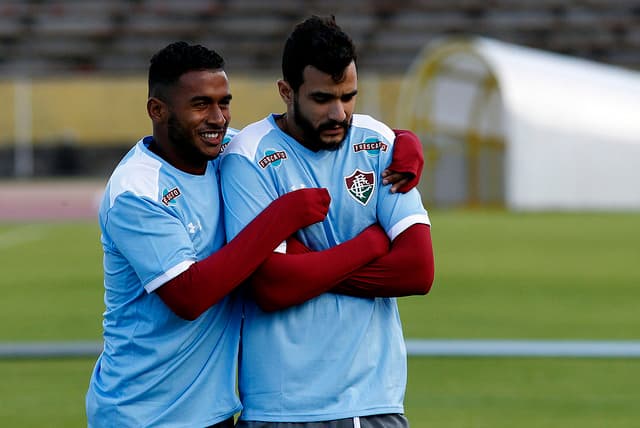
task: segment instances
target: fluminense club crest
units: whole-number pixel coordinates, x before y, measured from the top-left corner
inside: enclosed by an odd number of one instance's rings
[[[367,205],[375,189],[375,176],[373,172],[364,172],[357,169],[349,176],[344,178],[345,184],[351,196],[363,205]]]

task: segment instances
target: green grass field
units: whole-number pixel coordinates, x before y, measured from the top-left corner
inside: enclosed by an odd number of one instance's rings
[[[638,340],[640,320],[633,307],[640,298],[640,214],[510,214],[498,211],[436,211],[431,213],[436,261],[436,282],[429,296],[401,299],[400,305],[407,338],[598,339]],[[446,427],[635,427],[640,419],[640,389],[636,388],[640,372],[640,359],[440,358],[414,357],[410,359],[406,409],[413,428]],[[96,223],[0,224],[0,263],[3,273],[0,283],[0,341],[100,340],[102,304],[101,252],[97,224]],[[83,399],[93,362],[93,358],[40,360],[0,360],[0,421],[4,427],[73,427],[85,425]]]

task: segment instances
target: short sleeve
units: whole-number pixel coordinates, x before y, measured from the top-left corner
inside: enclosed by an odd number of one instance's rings
[[[196,253],[191,240],[182,221],[175,214],[164,208],[158,203],[147,198],[138,196],[130,192],[125,192],[117,196],[107,214],[104,230],[113,245],[129,262],[147,291],[151,292],[169,280],[183,272],[196,261]]]
[[[425,224],[430,225],[430,220],[427,212],[422,202],[421,196],[416,188],[406,193],[390,193],[390,186],[380,186],[378,189],[376,210],[377,210],[378,221],[385,230],[392,241],[402,232],[414,224]],[[392,150],[381,152],[378,168],[380,172],[391,162],[392,154]],[[394,147],[393,142],[390,147]]]

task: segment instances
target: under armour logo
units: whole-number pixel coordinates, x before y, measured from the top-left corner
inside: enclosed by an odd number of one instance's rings
[[[197,224],[190,222],[187,226],[190,234],[195,234],[197,231],[202,229],[202,227],[200,221],[198,221]]]

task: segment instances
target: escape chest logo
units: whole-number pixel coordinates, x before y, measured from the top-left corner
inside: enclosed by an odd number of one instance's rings
[[[174,187],[173,189],[169,190],[165,188],[163,191],[162,203],[166,206],[174,206],[177,204],[176,203],[175,199],[181,195],[181,193],[178,187]]]
[[[265,156],[258,162],[261,168],[265,168],[270,165],[272,165],[277,168],[287,156],[286,152],[282,151],[277,151],[270,149],[265,151]]]
[[[355,153],[359,152],[364,151],[370,156],[375,156],[379,155],[380,151],[386,152],[388,149],[388,145],[377,137],[367,137],[363,142],[353,145],[353,149]]]
[[[357,169],[349,176],[344,178],[346,187],[352,197],[357,201],[363,205],[367,205],[375,188],[375,176],[373,172],[363,172]]]

